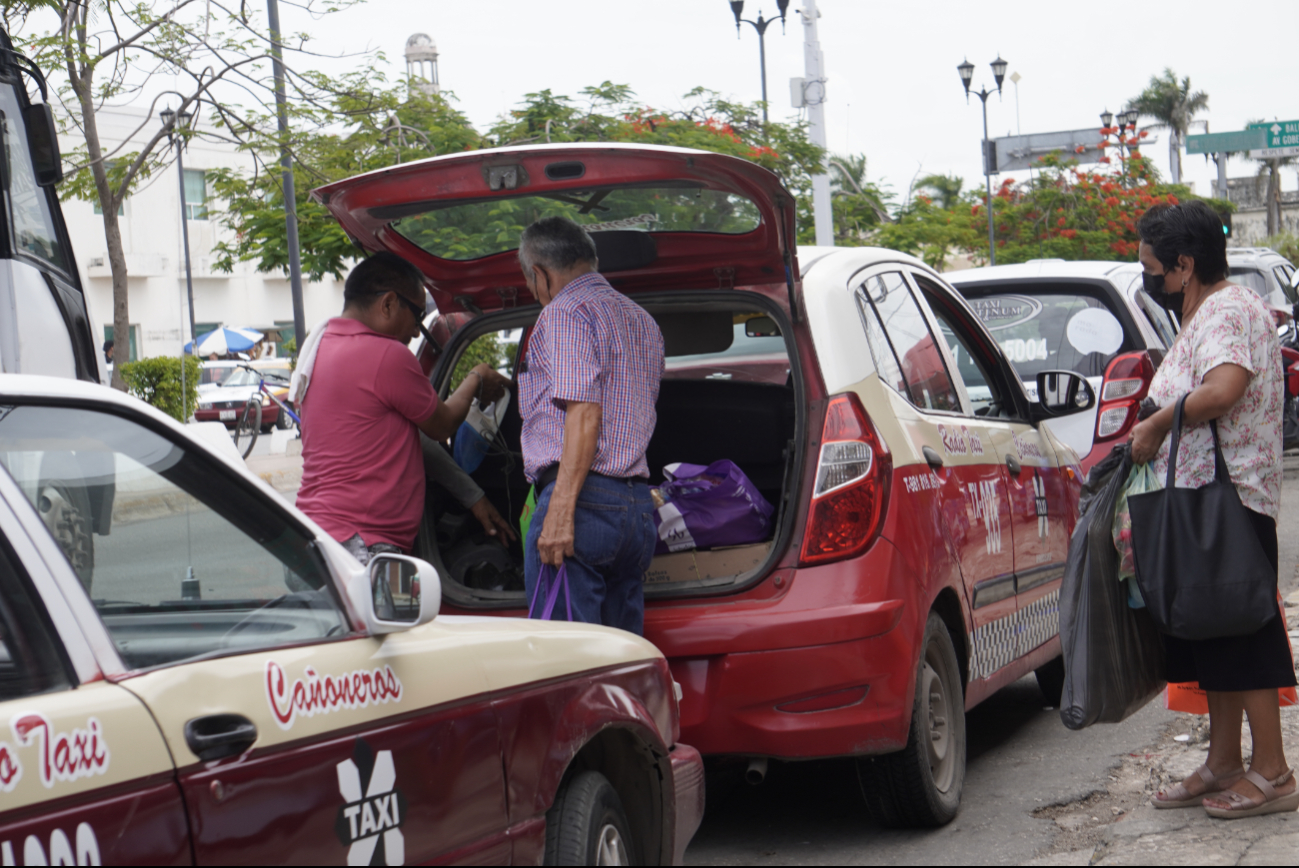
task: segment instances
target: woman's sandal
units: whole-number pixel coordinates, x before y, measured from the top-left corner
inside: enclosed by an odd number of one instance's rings
[[[1243,777],[1254,784],[1264,796],[1263,801],[1258,801],[1230,790],[1214,794],[1212,798],[1229,803],[1229,808],[1212,807],[1206,804],[1205,809],[1209,815],[1217,818],[1230,819],[1249,817],[1282,812],[1292,812],[1299,808],[1299,787],[1289,794],[1281,795],[1277,793],[1275,787],[1283,785],[1293,777],[1295,770],[1291,769],[1271,783],[1255,771],[1249,771]]]
[[[1166,793],[1161,792],[1151,799],[1152,805],[1158,809],[1197,807],[1201,806],[1202,800],[1207,797],[1225,791],[1246,774],[1243,769],[1219,777],[1214,775],[1207,765],[1202,765],[1194,774],[1198,775],[1205,788],[1204,792],[1193,796],[1185,785],[1185,779]]]

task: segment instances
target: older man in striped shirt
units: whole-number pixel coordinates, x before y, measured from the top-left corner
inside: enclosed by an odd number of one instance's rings
[[[656,424],[655,408],[664,360],[663,337],[655,321],[644,309],[617,291],[598,273],[595,244],[579,224],[554,216],[534,222],[522,235],[518,256],[529,289],[544,307],[530,335],[518,378],[525,474],[536,486],[537,502],[525,547],[525,578],[530,600],[535,593],[541,567],[566,565],[574,619],[643,633],[643,577],[653,555],[655,539],[645,451]],[[562,599],[556,610],[561,618],[565,610]]]

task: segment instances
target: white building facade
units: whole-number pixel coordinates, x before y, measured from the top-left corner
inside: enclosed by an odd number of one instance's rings
[[[119,218],[129,278],[129,312],[132,325],[131,348],[116,340],[116,360],[178,354],[191,338],[181,227],[182,204],[177,169],[174,163],[141,185],[124,202]],[[236,263],[232,273],[216,272],[214,246],[231,233],[219,226],[210,210],[218,205],[207,197],[206,171],[226,167],[252,172],[253,160],[227,143],[192,138],[185,152],[186,187],[185,204],[193,279],[194,317],[199,335],[219,325],[248,327],[273,333],[278,328],[285,339],[292,336],[293,307],[287,273],[258,273],[254,263]],[[66,199],[61,203],[97,340],[101,342],[112,333],[112,283],[103,223],[96,203]],[[137,151],[163,124],[140,108],[105,108],[98,113],[99,131],[106,151],[132,136],[124,152]],[[319,282],[303,283],[306,328],[342,310],[342,282],[328,277]],[[67,152],[80,143],[66,139],[62,144]]]

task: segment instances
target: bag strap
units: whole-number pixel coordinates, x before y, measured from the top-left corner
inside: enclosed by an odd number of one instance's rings
[[[1165,489],[1173,489],[1175,482],[1175,472],[1180,442],[1180,437],[1184,414],[1184,405],[1190,393],[1179,398],[1175,408]],[[1215,459],[1215,481],[1222,483],[1231,483],[1230,474],[1220,447],[1218,431],[1215,418],[1209,422],[1213,440]]]
[[[548,596],[551,583],[550,572],[554,570],[550,565],[542,564],[537,584],[534,590],[533,598],[530,602],[528,614],[528,619],[536,619],[538,603]],[[545,614],[540,617],[545,620]]]
[[[571,594],[567,580],[566,565],[561,565],[557,571],[552,566],[543,564],[539,576],[535,594],[529,609],[529,618],[536,618],[535,611],[538,602],[544,597],[544,605],[539,616],[539,620],[551,620],[558,600],[559,592],[562,586],[565,597],[567,620],[572,622]]]

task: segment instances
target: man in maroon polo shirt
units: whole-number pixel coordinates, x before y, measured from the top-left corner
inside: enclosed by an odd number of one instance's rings
[[[419,431],[438,441],[446,441],[464,420],[475,395],[485,403],[500,397],[507,380],[486,364],[478,365],[443,403],[406,344],[417,335],[424,308],[423,277],[416,267],[395,254],[380,251],[358,264],[346,278],[342,316],[329,320],[316,354],[310,387],[302,401],[303,477],[296,505],[363,563],[379,552],[409,552],[413,547],[424,507],[425,475]]]

